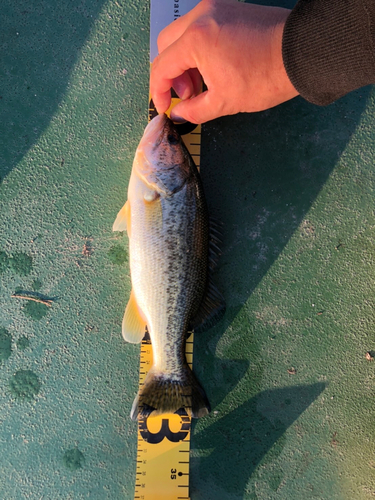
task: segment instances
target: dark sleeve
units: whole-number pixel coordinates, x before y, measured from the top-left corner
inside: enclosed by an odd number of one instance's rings
[[[299,0],[289,16],[284,28],[283,39],[283,60],[288,75],[295,88],[306,100],[319,105],[326,105],[353,90],[375,82],[375,0]]]

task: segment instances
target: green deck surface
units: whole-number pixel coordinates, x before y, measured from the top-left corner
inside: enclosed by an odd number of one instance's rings
[[[124,202],[134,153],[147,119],[148,81],[149,5],[139,0],[2,0],[0,16],[0,218],[0,498],[6,500],[133,499],[137,427],[128,417],[138,383],[139,347],[125,344],[121,337],[121,320],[130,290],[126,235],[112,233],[112,223]],[[222,257],[215,278],[227,301],[226,317],[214,329],[196,336],[194,365],[211,401],[213,412],[193,425],[191,448],[191,500],[288,499],[357,500],[375,497],[375,361],[368,360],[365,353],[375,351],[375,137],[374,133],[375,91],[366,87],[323,109],[299,99],[260,114],[227,117],[205,125],[202,137],[201,171],[212,215],[223,223]],[[11,297],[16,291],[54,300],[52,306]]]

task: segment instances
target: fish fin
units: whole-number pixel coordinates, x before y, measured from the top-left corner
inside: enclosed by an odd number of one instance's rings
[[[121,209],[117,215],[117,216],[113,225],[113,231],[123,231],[127,230],[127,231],[129,235],[130,225],[130,204],[128,200],[123,207]]]
[[[209,225],[209,268],[211,272],[217,267],[219,259],[221,255],[221,251],[220,247],[221,241],[221,228],[222,226],[216,219],[210,218]]]
[[[122,325],[122,335],[125,341],[132,343],[140,343],[145,334],[146,324],[143,318],[136,301],[133,290],[132,290],[124,315]]]
[[[202,301],[198,312],[190,324],[190,329],[200,332],[211,328],[221,320],[224,315],[226,308],[224,297],[213,283],[211,279],[209,278],[207,289],[206,293]]]
[[[174,413],[181,409],[185,410],[190,417],[197,418],[207,415],[210,411],[210,405],[204,390],[187,364],[185,364],[179,377],[173,377],[152,367],[146,377],[144,385],[135,398],[131,411],[131,416],[132,420],[136,420],[167,413]]]

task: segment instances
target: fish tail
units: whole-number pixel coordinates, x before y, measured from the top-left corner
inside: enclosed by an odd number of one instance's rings
[[[198,418],[207,415],[210,411],[210,405],[204,390],[187,364],[186,364],[179,375],[171,375],[158,371],[153,366],[146,377],[145,383],[137,395],[132,406],[131,415],[132,420],[146,418],[152,414],[152,416],[168,413],[173,413],[183,408],[191,418]]]

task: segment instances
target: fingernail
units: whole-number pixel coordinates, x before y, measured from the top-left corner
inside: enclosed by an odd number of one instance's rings
[[[176,116],[174,112],[173,114],[173,109],[170,114],[171,119],[173,122],[180,123],[185,123],[186,121],[185,119],[177,115]]]

